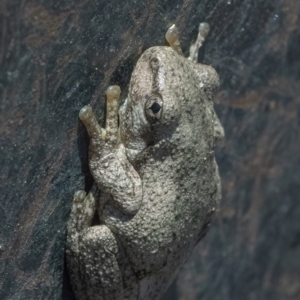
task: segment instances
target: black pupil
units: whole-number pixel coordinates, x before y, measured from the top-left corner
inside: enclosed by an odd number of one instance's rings
[[[154,114],[158,113],[161,108],[161,106],[156,102],[154,102],[150,108]]]

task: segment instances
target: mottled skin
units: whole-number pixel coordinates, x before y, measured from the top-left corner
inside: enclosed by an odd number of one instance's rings
[[[175,277],[195,246],[207,231],[212,213],[216,210],[220,197],[220,181],[213,151],[216,141],[224,136],[223,129],[214,111],[212,99],[219,82],[217,72],[211,67],[196,63],[183,57],[175,47],[153,47],[144,52],[137,64],[131,78],[128,96],[119,111],[119,129],[117,115],[119,88],[115,85],[107,90],[107,116],[105,129],[100,128],[90,106],[84,107],[79,115],[86,127],[90,136],[90,152],[89,157],[90,169],[96,184],[87,196],[83,190],[75,193],[72,211],[68,227],[67,256],[69,273],[77,299],[115,299],[159,299]],[[101,225],[91,226],[91,222],[96,211],[98,213]]]

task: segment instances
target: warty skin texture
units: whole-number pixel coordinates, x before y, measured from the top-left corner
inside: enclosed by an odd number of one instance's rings
[[[90,169],[96,183],[88,195],[81,191],[75,193],[68,229],[67,254],[68,266],[71,280],[77,299],[159,299],[171,283],[199,240],[204,236],[208,229],[211,216],[216,210],[220,197],[220,179],[213,151],[216,141],[223,138],[224,132],[213,108],[213,95],[219,84],[218,75],[212,67],[196,63],[187,59],[169,47],[154,47],[145,51],[137,63],[131,78],[128,96],[119,111],[120,128],[117,128],[117,112],[116,105],[119,95],[118,87],[112,87],[108,90],[106,130],[100,128],[90,107],[83,108],[79,115],[87,129],[90,136]],[[90,226],[96,211],[101,225]]]

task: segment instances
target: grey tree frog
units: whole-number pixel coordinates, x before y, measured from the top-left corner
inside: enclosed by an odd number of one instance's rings
[[[213,150],[217,141],[223,138],[224,131],[215,113],[212,100],[219,83],[218,75],[212,67],[197,63],[198,51],[209,31],[209,25],[201,22],[197,41],[190,47],[190,55],[188,59],[183,56],[179,41],[177,28],[173,26],[167,31],[166,38],[171,47],[156,46],[146,50],[139,59],[132,75],[127,98],[119,110],[120,87],[111,85],[107,90],[107,107],[105,128],[100,127],[90,105],[83,107],[78,115],[85,126],[90,137],[89,152],[89,167],[95,182],[90,192],[77,191],[74,196],[67,234],[67,261],[70,278],[77,300],[160,299],[187,259],[195,246],[207,231],[211,217],[217,208],[220,197],[220,180]],[[100,225],[91,226],[94,214],[98,214]]]

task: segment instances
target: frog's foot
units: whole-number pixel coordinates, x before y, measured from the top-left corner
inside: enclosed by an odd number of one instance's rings
[[[174,23],[168,30],[165,36],[167,41],[173,50],[175,50],[178,54],[183,55],[182,50],[180,45],[178,29],[177,28]]]
[[[120,142],[119,131],[118,117],[120,90],[120,86],[109,86],[106,93],[107,97],[106,123],[105,130],[100,127],[90,106],[86,106],[80,111],[79,116],[86,128],[90,137],[89,154],[89,166],[93,177],[99,188],[107,194],[112,196],[110,199],[111,203],[124,213],[132,215],[136,213],[140,207],[142,198],[142,186],[140,177],[128,160],[126,156],[124,145]]]
[[[112,151],[110,150],[115,147],[118,143],[119,138],[118,133],[118,113],[119,105],[118,103],[120,95],[120,86],[111,86],[107,89],[106,96],[107,94],[107,99],[106,128],[101,128],[92,109],[89,105],[82,108],[79,113],[79,117],[84,124],[86,128],[90,138],[90,161],[93,160],[97,161]]]
[[[75,231],[77,233],[82,231],[89,227],[91,223],[95,213],[95,204],[96,200],[95,199],[98,192],[96,185],[93,185],[91,191],[87,194],[82,190],[76,191],[74,195],[73,200],[72,208],[70,218],[68,225],[68,234]]]
[[[196,63],[198,62],[198,56],[199,48],[203,45],[204,41],[210,30],[210,27],[208,23],[200,23],[198,33],[197,39],[195,43],[190,46],[190,55],[188,59],[191,60]]]
[[[82,281],[85,283],[86,291],[86,299],[91,300],[123,300],[124,298],[123,284],[121,272],[118,264],[117,257],[119,250],[116,240],[109,228],[104,225],[90,227],[81,235],[80,244],[79,261]]]
[[[100,158],[99,153],[101,153],[103,149],[104,145],[105,136],[106,134],[105,129],[101,128],[97,121],[95,115],[92,110],[91,105],[90,107],[89,105],[82,108],[79,113],[79,117],[85,126],[89,135],[90,139],[90,148],[91,154],[95,156],[96,160]]]
[[[85,191],[80,190],[80,191],[75,192],[73,199],[72,207],[70,217],[68,224],[67,240],[66,249],[66,255],[69,273],[73,288],[76,295],[76,299],[81,300],[86,300],[86,295],[85,297],[86,292],[80,274],[80,262],[79,258],[80,252],[80,234],[86,230],[90,225],[94,216],[95,210],[95,198],[97,191],[95,186],[93,186],[89,194],[87,196]]]

